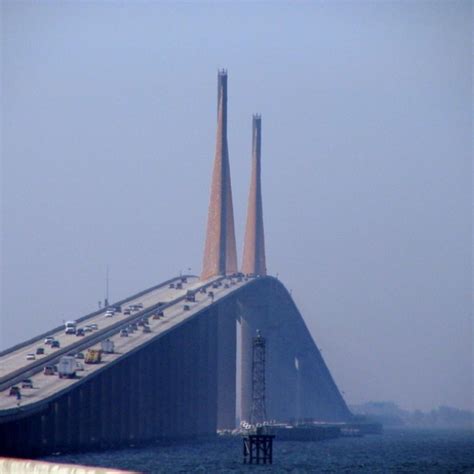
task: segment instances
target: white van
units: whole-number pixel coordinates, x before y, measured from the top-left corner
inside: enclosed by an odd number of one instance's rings
[[[72,321],[66,321],[65,324],[65,334],[75,334],[76,332],[76,321],[70,320]]]

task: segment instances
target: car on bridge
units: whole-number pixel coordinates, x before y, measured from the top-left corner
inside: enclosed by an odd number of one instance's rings
[[[43,347],[38,347],[36,350],[36,355],[44,355],[45,352]]]
[[[33,383],[31,379],[27,378],[27,379],[22,380],[21,384],[21,388],[33,388]]]
[[[76,336],[85,336],[85,330],[82,328],[78,328],[76,331]]]
[[[51,343],[51,347],[54,348],[60,348],[60,342],[57,340],[53,340]]]
[[[9,396],[17,396],[17,398],[21,398],[21,396],[20,387],[16,386],[12,386],[9,391]]]
[[[120,337],[128,337],[129,334],[128,333],[127,329],[122,329],[120,332]]]
[[[36,358],[35,354],[33,353],[29,353],[28,355],[27,353],[26,360],[35,360]]]
[[[90,326],[92,329],[93,330],[98,330],[98,324],[94,323],[92,324],[90,324]]]
[[[191,290],[188,290],[186,294],[186,301],[190,302],[194,302],[196,301],[195,296],[195,291]]]
[[[51,345],[54,340],[54,337],[52,336],[47,336],[44,341],[44,344],[49,345]]]
[[[79,353],[76,353],[74,357],[77,359],[84,359],[85,356],[84,355],[82,352],[77,352]]]
[[[56,373],[54,366],[49,365],[44,367],[43,372],[44,375],[55,375],[55,371]]]
[[[190,306],[186,304],[183,306],[183,310],[186,311],[190,310]]]
[[[151,328],[147,325],[146,324],[143,328],[143,333],[151,333]]]

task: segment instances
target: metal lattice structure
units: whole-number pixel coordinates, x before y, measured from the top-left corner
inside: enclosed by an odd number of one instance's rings
[[[252,376],[252,397],[251,422],[253,425],[263,423],[266,419],[265,396],[266,387],[265,386],[265,338],[261,336],[260,331],[257,329],[257,336],[253,338]]]

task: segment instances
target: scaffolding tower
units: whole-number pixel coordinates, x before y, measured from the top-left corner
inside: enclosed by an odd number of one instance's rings
[[[252,370],[252,402],[250,422],[254,425],[263,423],[266,419],[265,396],[265,338],[261,336],[260,331],[257,329],[257,335],[253,339]]]

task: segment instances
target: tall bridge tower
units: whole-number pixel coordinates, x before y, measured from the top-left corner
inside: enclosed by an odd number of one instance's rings
[[[233,211],[232,195],[227,135],[227,70],[219,70],[218,75],[218,98],[216,148],[211,187],[211,192],[209,208],[203,266],[201,278],[206,279],[218,275],[223,275],[237,272],[237,258]]]
[[[263,210],[261,188],[261,124],[262,122],[260,114],[254,114],[252,122],[252,166],[248,205],[246,228],[243,255],[242,272],[246,274],[258,275],[262,276],[266,275],[266,266],[263,219]]]

